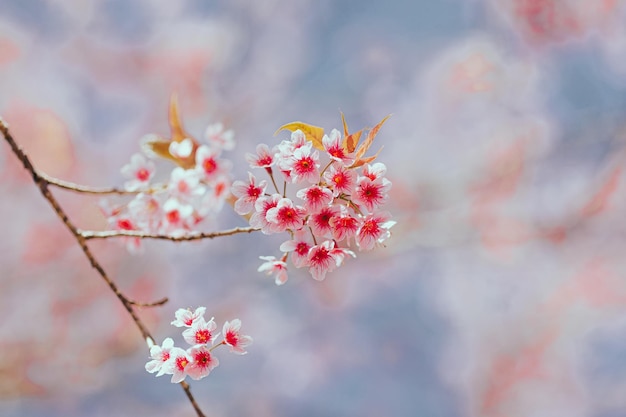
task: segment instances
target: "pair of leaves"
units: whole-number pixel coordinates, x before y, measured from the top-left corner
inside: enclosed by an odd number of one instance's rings
[[[153,140],[146,141],[143,145],[150,151],[158,156],[169,160],[186,169],[192,168],[195,164],[195,153],[200,144],[185,131],[179,114],[177,96],[172,93],[169,106],[169,122],[171,134],[171,138],[167,139],[159,137]],[[193,142],[192,152],[188,157],[182,158],[175,156],[170,153],[170,143],[175,142],[179,143],[188,138]]]
[[[390,116],[390,114],[384,118],[369,131],[366,138],[360,146],[358,145],[364,130],[364,128],[354,133],[350,134],[343,113],[342,114],[343,134],[342,147],[349,153],[355,152],[355,162],[348,168],[356,168],[364,164],[374,161],[382,149],[382,147],[374,156],[364,157],[364,156],[371,146],[380,129]],[[324,129],[320,127],[297,121],[283,125],[277,130],[275,134],[283,130],[293,131],[300,130],[305,134],[306,139],[310,141],[316,149],[324,150],[322,139],[324,135]]]

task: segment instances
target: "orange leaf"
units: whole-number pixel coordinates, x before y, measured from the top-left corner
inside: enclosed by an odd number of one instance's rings
[[[389,115],[384,118],[375,126],[370,130],[365,141],[358,149],[355,156],[357,161],[365,154],[373,142],[375,137],[382,126],[391,115]]]
[[[287,123],[279,128],[275,133],[275,135],[283,130],[287,130],[292,132],[297,130],[301,130],[305,135],[306,139],[312,142],[313,146],[320,150],[324,150],[322,139],[324,135],[324,130],[323,128],[297,121],[295,122]]]
[[[346,139],[349,135],[348,127],[343,112],[339,112],[341,113],[342,125],[343,123],[344,137],[346,137]]]
[[[185,131],[182,125],[182,122],[179,115],[177,97],[175,93],[173,93],[170,98],[169,115],[169,121],[171,132],[171,140],[177,142],[182,142],[185,138],[190,137]]]
[[[343,144],[342,144],[345,149],[350,153],[354,152],[358,143],[363,132],[363,129],[351,134],[350,134],[344,138]]]
[[[351,168],[356,168],[361,166],[365,164],[365,163],[369,163],[375,160],[378,156],[382,150],[382,146],[377,153],[374,155],[369,157],[361,158],[355,161],[350,167]]]

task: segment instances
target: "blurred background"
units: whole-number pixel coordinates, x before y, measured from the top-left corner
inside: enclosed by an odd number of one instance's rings
[[[292,270],[288,284],[276,288],[272,279],[256,272],[260,255],[276,255],[282,238],[253,234],[197,243],[147,242],[143,255],[130,255],[118,241],[93,242],[91,246],[112,277],[131,298],[147,301],[169,296],[166,306],[139,312],[159,341],[170,336],[180,343],[180,331],[169,325],[177,308],[204,305],[218,323],[238,317],[255,342],[242,358],[216,351],[222,364],[206,379],[190,384],[199,404],[209,416],[321,416],[614,417],[626,415],[626,187],[623,169],[626,143],[626,6],[624,0],[276,0],[158,1],[0,0],[0,115],[10,124],[13,134],[41,170],[59,178],[93,186],[122,185],[120,169],[139,148],[139,139],[146,133],[168,134],[167,111],[170,94],[177,91],[185,127],[199,138],[208,124],[220,121],[236,132],[237,148],[230,153],[236,178],[245,178],[248,167],[242,157],[259,143],[279,143],[273,132],[283,124],[297,119],[329,129],[341,127],[340,110],[354,131],[392,115],[377,137],[393,188],[389,209],[398,223],[386,248],[359,255],[319,284],[304,271]],[[148,349],[124,310],[84,258],[78,247],[4,144],[0,147],[0,414],[4,416],[194,416],[182,389],[144,371]],[[85,228],[104,229],[107,225],[97,206],[100,199],[54,190],[76,223]],[[235,213],[225,210],[206,231],[246,225]]]

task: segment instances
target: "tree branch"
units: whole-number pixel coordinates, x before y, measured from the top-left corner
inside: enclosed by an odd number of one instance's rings
[[[102,266],[93,255],[86,243],[87,239],[69,218],[59,203],[50,191],[48,186],[52,184],[58,186],[76,191],[85,192],[86,187],[66,187],[69,183],[58,181],[53,184],[48,176],[38,171],[25,153],[17,144],[10,133],[8,124],[0,117],[0,131],[14,154],[23,165],[26,170],[30,173],[35,184],[58,216],[75,238],[78,244],[91,265],[98,273],[125,308],[145,340],[154,340],[148,329],[138,316],[133,307],[135,305],[140,305],[130,300],[123,295],[116,285],[109,277]],[[204,417],[203,413],[199,407],[191,393],[189,385],[183,381],[180,384],[199,417]]]
[[[195,233],[179,236],[160,234],[152,234],[139,231],[120,230],[102,231],[94,231],[78,230],[83,239],[87,240],[96,239],[101,239],[121,237],[132,237],[144,239],[153,239],[168,240],[176,242],[200,240],[205,239],[212,239],[218,237],[230,236],[241,233],[250,233],[260,230],[250,227],[238,227],[231,229],[217,232]]]

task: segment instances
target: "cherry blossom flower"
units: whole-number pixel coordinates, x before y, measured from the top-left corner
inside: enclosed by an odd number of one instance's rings
[[[308,265],[308,253],[311,247],[312,247],[311,236],[308,230],[302,229],[295,232],[292,240],[285,241],[281,244],[279,249],[283,252],[292,253],[291,261],[298,269]]]
[[[113,228],[116,230],[127,231],[133,231],[138,230],[135,221],[131,217],[125,216],[115,216],[109,219],[109,222],[113,224]],[[142,249],[142,243],[140,238],[136,237],[124,237],[120,240],[125,244],[127,249],[132,253],[139,253]]]
[[[237,198],[234,205],[234,209],[237,214],[245,215],[251,212],[254,208],[255,203],[265,192],[267,185],[267,180],[262,180],[257,186],[256,182],[256,178],[252,173],[248,172],[248,182],[241,181],[239,180],[234,182],[231,189],[232,194]]]
[[[193,217],[194,211],[193,206],[186,204],[182,204],[177,198],[171,198],[165,202],[163,206],[164,218],[163,224],[164,228],[164,232],[168,233],[179,234],[183,232],[189,228],[189,225],[193,224]]]
[[[223,343],[229,346],[231,352],[242,355],[248,353],[244,348],[252,343],[253,339],[249,336],[240,334],[241,322],[239,319],[235,319],[230,322],[226,321],[223,326],[222,332],[224,339]]]
[[[292,183],[298,182],[302,180],[311,183],[317,183],[319,180],[319,151],[312,151],[312,145],[309,141],[307,144],[294,150],[292,156],[285,161],[285,166],[290,173]]]
[[[318,211],[325,206],[327,206],[332,203],[333,199],[333,192],[325,187],[321,187],[317,185],[313,185],[313,186],[299,190],[296,195],[299,198],[305,201],[304,209],[309,212],[314,212]]]
[[[219,365],[219,360],[214,356],[206,345],[197,345],[188,349],[187,354],[192,358],[192,362],[186,367],[185,371],[192,379],[197,380],[201,379],[207,376],[211,371],[213,369]]]
[[[143,188],[147,188],[155,172],[155,164],[151,161],[147,160],[143,155],[137,153],[137,154],[132,155],[130,163],[124,166],[121,170],[122,174],[130,179],[124,183],[124,188],[128,191],[135,191]]]
[[[178,383],[184,380],[187,374],[187,369],[194,359],[189,355],[189,353],[182,349],[178,347],[173,347],[170,351],[170,358],[163,366],[165,369],[163,373],[168,374],[172,374],[171,381],[173,383]]]
[[[175,320],[170,323],[177,327],[191,327],[194,322],[200,319],[205,315],[206,307],[199,307],[192,311],[189,309],[178,309],[175,313]]]
[[[229,162],[219,159],[219,152],[212,149],[206,145],[202,145],[197,150],[195,156],[196,166],[196,170],[202,177],[205,181],[210,181],[226,171],[230,170]]]
[[[314,246],[309,250],[308,257],[309,270],[312,276],[316,280],[323,280],[327,272],[330,272],[340,265],[343,260],[343,256],[338,256],[336,252],[334,252],[335,244],[333,240],[325,240],[322,244]]]
[[[281,195],[276,193],[271,196],[264,196],[259,198],[255,203],[255,213],[253,213],[250,219],[250,226],[261,229],[261,232],[265,234],[270,234],[278,230],[278,225],[275,223],[268,222],[266,215],[269,210],[277,206],[278,202],[283,198]]]
[[[222,123],[218,122],[219,123],[212,124],[208,126],[205,131],[205,138],[207,142],[211,144],[216,145],[219,149],[230,150],[234,149],[235,144],[234,137],[234,132],[231,130],[224,130],[224,127]]]
[[[357,175],[355,171],[347,168],[342,165],[332,164],[328,170],[324,172],[324,178],[332,188],[335,196],[344,193],[349,194],[355,186]]]
[[[264,144],[259,144],[256,148],[256,154],[246,153],[245,160],[249,163],[251,167],[255,168],[270,168],[275,162],[274,156],[274,152],[269,149],[268,145]]]
[[[287,198],[281,198],[278,202],[276,206],[267,210],[266,217],[267,221],[276,225],[273,231],[295,230],[302,229],[305,211],[302,207],[294,205],[291,199]]]
[[[368,211],[371,212],[385,203],[388,198],[388,192],[391,187],[391,182],[385,178],[377,179],[373,181],[368,177],[364,176],[358,178],[356,186],[351,196],[353,201],[357,204],[365,206]]]
[[[200,184],[200,179],[196,170],[186,170],[180,167],[176,167],[171,173],[168,185],[168,190],[171,195],[187,201],[192,197],[201,195],[205,192],[206,188]]]
[[[338,206],[329,206],[322,208],[319,212],[315,213],[310,216],[308,224],[311,228],[313,232],[316,236],[327,237],[332,236],[332,232],[331,221],[339,212]]]
[[[366,216],[358,230],[357,229],[356,240],[359,250],[366,251],[373,249],[376,244],[380,244],[390,237],[390,233],[389,229],[397,223],[390,219],[390,214],[386,212],[379,213],[376,213]]]
[[[369,164],[364,164],[362,171],[362,176],[368,177],[371,181],[375,181],[384,177],[387,169],[385,164],[378,162],[371,165]]]
[[[141,193],[136,195],[134,199],[129,202],[127,207],[131,217],[135,219],[138,227],[142,230],[150,232],[156,232],[160,226],[163,215],[160,202],[150,194]]]
[[[183,331],[182,335],[186,342],[192,345],[201,344],[212,344],[218,334],[213,333],[217,326],[212,317],[207,323],[202,316],[193,321],[190,327]]]
[[[258,269],[258,272],[266,272],[267,275],[274,275],[276,285],[282,285],[288,280],[287,271],[287,267],[286,263],[282,260],[278,260],[273,256],[260,256],[259,258],[265,261]]]
[[[322,139],[322,143],[327,153],[329,154],[330,158],[339,162],[346,165],[350,165],[354,160],[354,156],[348,152],[343,146],[341,133],[337,129],[333,129],[329,135],[325,135]]]
[[[339,212],[329,220],[329,224],[332,230],[332,235],[335,240],[339,241],[348,240],[356,235],[356,233],[360,225],[360,220],[350,214],[348,210],[345,206],[341,206]]]
[[[152,373],[158,372],[156,376],[160,376],[166,373],[167,369],[164,367],[165,363],[169,361],[171,355],[170,354],[171,349],[174,347],[174,341],[170,338],[166,338],[163,342],[161,346],[153,345],[150,349],[150,356],[152,360],[146,363],[145,368],[147,372]]]

